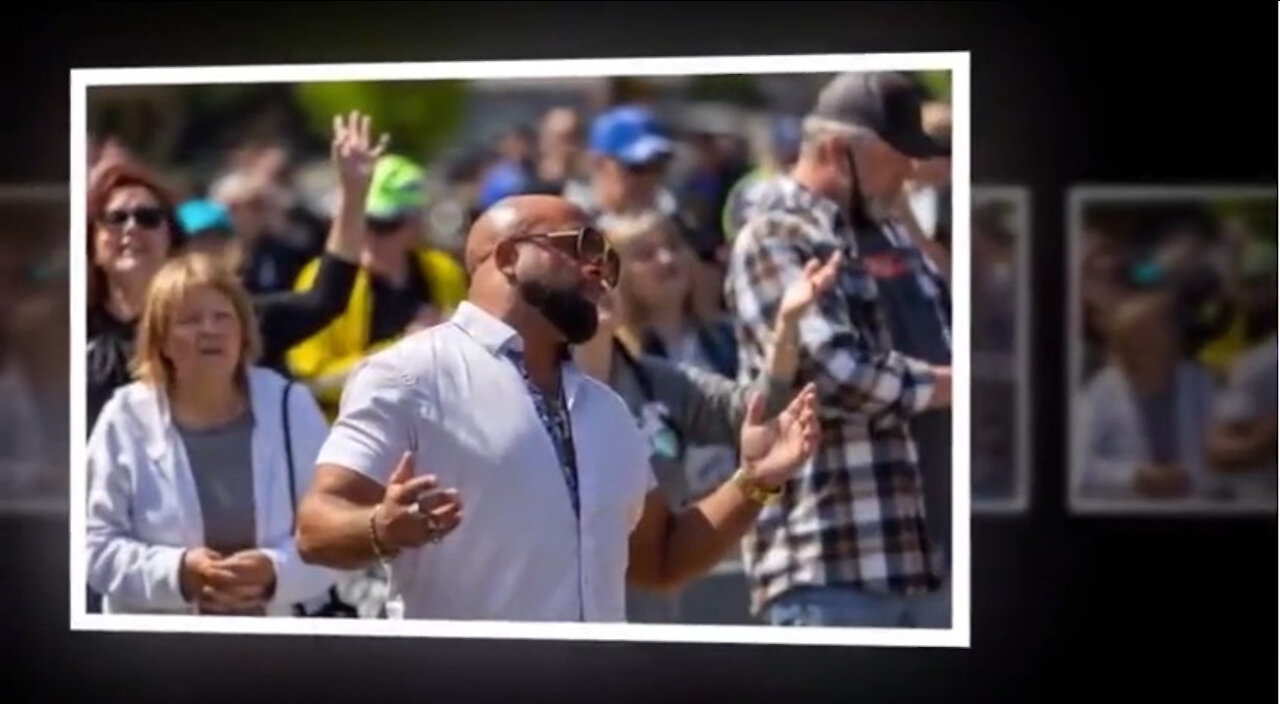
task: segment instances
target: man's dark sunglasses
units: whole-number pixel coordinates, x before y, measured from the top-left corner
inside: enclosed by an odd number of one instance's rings
[[[620,260],[617,254],[610,246],[603,232],[593,227],[587,227],[579,229],[539,233],[531,233],[514,237],[511,241],[545,241],[561,253],[579,262],[598,269],[603,282],[610,287],[616,286],[620,273]]]
[[[139,228],[147,229],[155,229],[165,222],[166,216],[165,211],[158,207],[140,207],[132,209],[115,209],[106,211],[99,219],[105,224],[112,227],[122,227],[132,220]]]

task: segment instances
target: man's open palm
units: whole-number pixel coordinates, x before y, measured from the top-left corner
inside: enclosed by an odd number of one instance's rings
[[[745,469],[759,483],[770,488],[779,486],[798,471],[816,450],[820,439],[820,428],[817,415],[816,392],[814,384],[808,384],[776,418],[765,420],[764,415],[764,401],[758,392],[751,398],[740,438],[741,457]]]

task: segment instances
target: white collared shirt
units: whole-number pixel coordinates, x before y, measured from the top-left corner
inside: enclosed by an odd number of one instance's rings
[[[415,450],[415,476],[434,474],[442,487],[458,489],[463,508],[463,522],[440,543],[402,552],[390,565],[390,600],[402,618],[522,621],[624,621],[628,539],[642,511],[645,495],[656,486],[648,461],[648,448],[624,402],[612,390],[565,362],[563,376],[578,467],[581,519],[576,519],[551,437],[542,423],[518,370],[501,352],[521,342],[511,327],[469,303],[463,303],[449,321],[405,338],[364,361],[347,383],[333,428],[317,461],[344,466],[384,484],[405,450]]]

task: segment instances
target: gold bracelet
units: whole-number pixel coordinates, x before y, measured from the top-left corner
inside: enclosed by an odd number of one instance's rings
[[[777,500],[781,493],[781,488],[769,489],[763,487],[746,473],[746,469],[739,467],[730,479],[734,484],[749,500],[762,505],[767,505]]]

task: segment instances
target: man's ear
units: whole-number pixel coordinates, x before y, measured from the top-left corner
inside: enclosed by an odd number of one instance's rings
[[[504,239],[497,243],[493,253],[493,257],[495,268],[505,276],[509,278],[514,276],[516,264],[518,259],[518,249],[512,241],[508,239]]]

